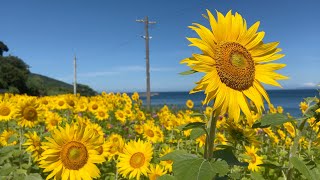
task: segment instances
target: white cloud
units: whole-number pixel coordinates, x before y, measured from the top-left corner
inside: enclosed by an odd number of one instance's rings
[[[78,73],[77,76],[79,78],[94,78],[104,76],[110,76],[117,75],[121,73],[136,72],[145,72],[146,70],[144,66],[123,66],[119,67],[113,67],[109,68],[109,71],[98,71],[90,72]],[[150,67],[150,71],[153,72],[166,72],[175,70],[175,68],[167,67]],[[58,77],[57,79],[64,81],[69,81],[73,79],[73,76],[71,75],[63,77]]]
[[[317,84],[312,82],[305,82],[307,83],[303,83],[302,86],[305,87],[316,87]]]

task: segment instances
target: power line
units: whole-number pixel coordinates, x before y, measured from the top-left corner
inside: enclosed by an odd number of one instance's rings
[[[157,23],[153,21],[149,21],[148,16],[146,16],[145,19],[141,20],[136,20],[136,22],[141,22],[145,24],[145,36],[142,37],[145,39],[146,49],[146,88],[147,106],[147,111],[150,111],[151,102],[151,98],[150,81],[150,70],[149,53],[149,38],[150,40],[149,33],[149,24],[153,24]]]

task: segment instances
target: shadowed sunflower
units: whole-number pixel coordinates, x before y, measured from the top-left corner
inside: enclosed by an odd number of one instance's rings
[[[67,124],[65,128],[54,129],[52,132],[52,137],[46,137],[47,142],[43,142],[42,148],[44,149],[42,156],[39,163],[41,168],[44,168],[44,172],[51,172],[46,179],[51,179],[51,178],[67,180],[68,179],[90,179],[100,177],[100,172],[95,164],[104,162],[105,160],[103,156],[99,155],[100,154],[97,150],[98,146],[96,143],[98,136],[94,136],[94,132],[84,126],[79,126],[71,125]]]
[[[148,168],[150,162],[152,158],[153,153],[153,149],[150,143],[142,141],[140,139],[137,141],[131,141],[126,144],[124,148],[123,153],[119,155],[119,161],[117,165],[119,169],[119,173],[126,178],[132,179],[135,178],[139,180],[141,175],[143,175],[147,176]]]
[[[27,141],[22,145],[27,146],[27,147],[26,151],[31,153],[34,160],[34,161],[38,161],[38,160],[41,156],[42,151],[43,153],[43,149],[41,147],[41,140],[40,138],[34,130],[33,134],[32,132],[29,132],[26,134],[25,135],[27,139]]]
[[[4,130],[0,135],[0,145],[5,146],[9,146],[17,144],[17,133],[15,131],[11,130]]]
[[[246,21],[236,12],[234,16],[230,10],[225,16],[217,11],[217,21],[210,11],[207,11],[209,20],[212,30],[196,23],[189,27],[198,34],[201,38],[188,38],[192,46],[196,46],[201,50],[203,54],[193,54],[193,57],[187,58],[180,62],[185,63],[195,72],[201,72],[205,74],[201,80],[195,84],[197,85],[190,93],[204,91],[206,97],[202,104],[208,104],[211,100],[215,100],[213,107],[216,116],[227,113],[229,114],[230,119],[239,120],[241,110],[249,119],[251,116],[247,97],[252,101],[260,113],[264,109],[263,98],[270,104],[268,95],[260,82],[267,84],[282,87],[276,80],[288,79],[288,78],[273,71],[283,68],[285,64],[266,63],[282,58],[285,55],[277,53],[281,51],[278,47],[279,42],[263,43],[265,32],[257,32],[260,22],[257,22],[247,29]]]
[[[263,163],[262,161],[262,157],[258,156],[257,153],[258,149],[253,146],[249,147],[250,146],[245,146],[246,152],[245,154],[249,157],[250,157],[250,160],[244,160],[249,163],[248,169],[252,171],[259,171],[260,167],[261,166],[257,166]]]
[[[149,167],[148,174],[149,180],[155,180],[159,177],[165,174],[166,174],[166,170],[161,166],[158,164],[155,165],[151,164],[150,165],[150,169]]]

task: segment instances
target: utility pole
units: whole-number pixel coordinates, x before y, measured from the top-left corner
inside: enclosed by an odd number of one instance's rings
[[[150,21],[148,20],[148,16],[146,16],[144,20],[135,20],[138,22],[143,22],[145,25],[145,36],[142,37],[145,39],[146,53],[146,86],[147,104],[147,110],[150,111],[151,102],[151,98],[150,81],[150,70],[149,53],[149,39],[150,39],[148,30],[149,28],[149,24],[154,24],[157,22]]]
[[[74,57],[74,84],[73,82],[74,88],[74,95],[76,95],[77,91],[77,86],[76,88],[77,84],[77,78],[76,74],[77,76],[76,71],[77,73],[76,68],[77,68],[76,63],[76,54]]]

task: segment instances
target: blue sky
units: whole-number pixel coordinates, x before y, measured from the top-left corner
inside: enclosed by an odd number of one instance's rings
[[[260,20],[261,24],[259,30],[267,32],[263,42],[280,41],[280,47],[286,55],[280,62],[288,64],[280,73],[289,76],[290,80],[280,82],[285,89],[312,87],[320,81],[320,55],[320,22],[320,2],[316,0],[295,1],[289,0],[270,0],[266,1],[246,0],[206,0],[174,1],[170,0],[146,1],[95,1],[75,0],[64,1],[60,0],[50,1],[31,0],[25,1],[10,0],[1,2],[1,13],[0,40],[7,44],[10,50],[6,55],[10,54],[20,57],[29,65],[32,72],[41,74],[71,83],[73,75],[73,58],[75,53],[78,59],[78,82],[87,84],[96,90],[117,91],[145,91],[145,48],[144,39],[140,36],[144,34],[143,24],[135,22],[136,19],[141,19],[148,15],[149,19],[158,22],[150,27],[150,43],[151,85],[152,91],[189,91],[201,75],[182,76],[177,73],[187,70],[187,66],[178,64],[180,60],[198,51],[195,47],[188,47],[189,42],[184,37],[196,37],[195,33],[187,27],[195,22],[201,23],[208,27],[209,23],[200,15],[206,13],[206,9],[213,11],[217,10],[225,13],[231,9],[235,12],[239,12],[247,21],[249,25]]]

